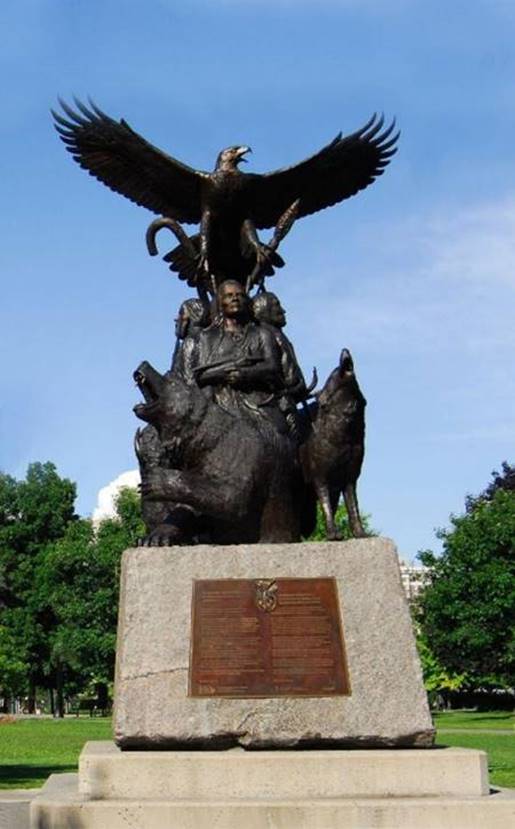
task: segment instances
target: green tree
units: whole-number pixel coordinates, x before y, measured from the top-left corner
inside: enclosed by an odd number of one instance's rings
[[[502,473],[495,470],[491,473],[492,480],[482,492],[476,496],[468,495],[465,500],[466,509],[467,513],[471,513],[482,502],[492,500],[496,492],[501,489],[507,491],[515,492],[515,467],[504,460],[502,464]]]
[[[49,634],[53,624],[52,616],[40,612],[36,573],[48,545],[63,536],[67,527],[76,517],[74,512],[75,486],[72,482],[59,476],[54,465],[48,462],[30,464],[25,480],[18,481],[10,476],[0,474],[0,623],[6,627],[19,659],[28,666],[27,682],[29,697],[29,710],[33,710],[36,684],[48,685],[52,680],[48,672]]]
[[[438,532],[443,542],[443,553],[439,558],[430,551],[420,552],[419,557],[430,570],[430,582],[419,599],[419,621],[422,632],[437,659],[447,671],[467,674],[469,681],[514,685],[515,674],[515,491],[498,488],[488,499],[479,498],[469,512],[459,516],[451,516],[451,529]]]
[[[82,690],[87,686],[95,685],[97,694],[101,699],[101,707],[106,707],[107,686],[113,679],[114,667],[120,564],[122,552],[128,547],[134,546],[144,531],[138,493],[127,488],[120,492],[116,502],[116,518],[102,520],[96,529],[90,519],[84,519],[69,525],[64,537],[49,547],[37,573],[40,611],[53,617],[54,625],[50,638],[49,663],[61,679],[57,687],[57,710],[62,715],[63,707],[63,689]]]
[[[460,674],[447,671],[442,665],[432,651],[422,633],[419,633],[416,638],[417,648],[421,663],[425,688],[431,698],[438,692],[458,691],[466,687],[468,683],[466,674]]]
[[[7,702],[10,697],[19,695],[25,691],[28,666],[20,656],[16,643],[10,631],[7,627],[0,625],[0,696],[4,701],[4,711],[7,710]]]

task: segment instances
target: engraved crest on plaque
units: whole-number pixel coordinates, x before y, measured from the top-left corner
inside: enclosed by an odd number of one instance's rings
[[[266,612],[273,612],[277,606],[277,596],[278,586],[275,579],[261,579],[255,581],[255,603],[258,608]]]

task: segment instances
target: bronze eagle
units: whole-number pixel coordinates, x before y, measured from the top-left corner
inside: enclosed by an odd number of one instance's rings
[[[257,229],[288,225],[286,232],[296,218],[309,215],[352,196],[365,188],[381,175],[395,153],[399,132],[394,134],[395,120],[384,129],[384,117],[374,115],[361,129],[343,138],[341,133],[314,155],[297,164],[264,174],[244,173],[238,167],[250,150],[249,146],[234,146],[220,151],[213,173],[196,170],[158,149],[133,130],[125,120],[116,121],[102,111],[90,99],[88,108],[75,97],[76,111],[59,98],[65,117],[52,110],[56,128],[67,149],[79,165],[111,189],[171,221],[171,228],[178,222],[200,224],[200,232],[190,237],[183,234],[183,242],[165,257],[171,268],[192,285],[217,283],[228,277],[246,281],[251,273],[271,274],[284,263],[272,245],[264,245],[258,238]]]

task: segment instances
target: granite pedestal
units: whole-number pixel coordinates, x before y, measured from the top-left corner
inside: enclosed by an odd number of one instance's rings
[[[515,795],[509,792],[490,793],[485,753],[473,750],[431,747],[434,735],[394,545],[385,539],[376,538],[337,543],[216,547],[137,548],[123,554],[116,677],[115,737],[117,742],[87,744],[80,758],[79,775],[53,775],[31,806],[31,829],[240,829],[414,829],[511,829],[515,822]],[[263,603],[276,601],[267,586],[277,584],[280,606],[283,580],[332,580],[347,672],[344,686],[317,696],[226,697],[194,695],[191,682],[193,593],[199,581],[232,579],[264,586]],[[223,602],[213,618],[223,634]],[[300,592],[294,601],[304,601],[307,594]]]
[[[432,744],[434,732],[427,704],[408,606],[404,596],[394,544],[384,538],[374,538],[335,543],[139,548],[126,551],[123,558],[117,655],[115,725],[115,741],[123,748],[226,747],[237,744],[250,748],[309,746],[370,747],[407,746],[427,747]],[[258,699],[196,698],[189,695],[191,643],[192,589],[195,580],[218,579],[270,580],[285,578],[335,579],[351,694],[303,698],[292,696]]]

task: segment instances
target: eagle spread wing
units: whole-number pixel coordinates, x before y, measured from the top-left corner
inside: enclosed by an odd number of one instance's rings
[[[275,226],[283,212],[298,198],[299,200],[298,217],[306,216],[348,198],[365,188],[381,175],[396,151],[395,145],[400,133],[392,135],[395,125],[395,121],[383,131],[384,118],[374,116],[359,130],[343,138],[341,133],[331,142],[314,155],[298,164],[263,175],[253,176],[249,188],[251,214],[256,226],[262,228]]]
[[[56,122],[55,127],[66,147],[80,166],[113,190],[156,213],[188,223],[200,223],[202,213],[201,198],[201,187],[208,174],[191,168],[156,148],[137,133],[123,120],[117,122],[104,113],[90,100],[90,110],[78,100],[74,99],[79,112],[74,111],[63,100],[58,101],[67,117],[51,111]]]

